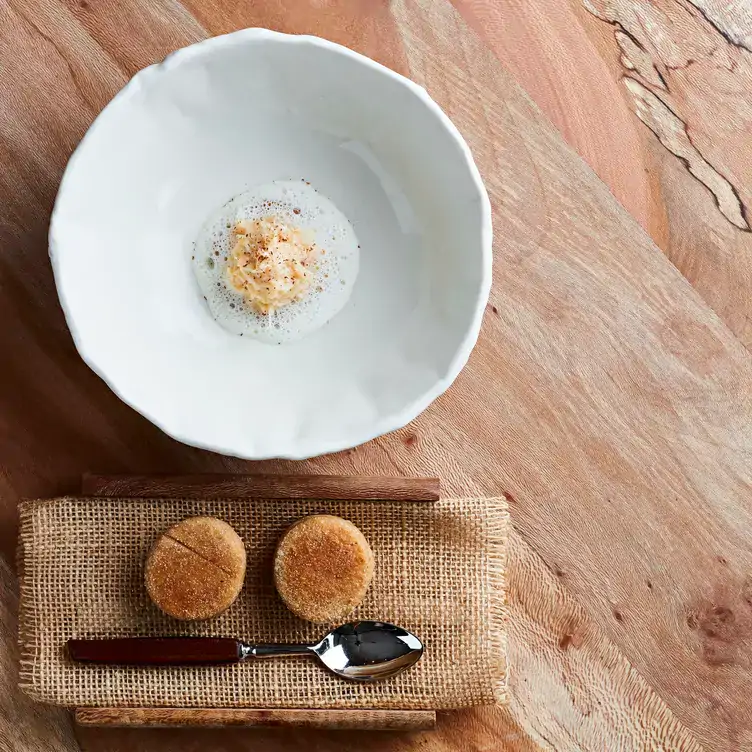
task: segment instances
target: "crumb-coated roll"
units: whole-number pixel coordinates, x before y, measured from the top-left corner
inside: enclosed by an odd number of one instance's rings
[[[340,621],[360,605],[370,584],[374,570],[374,557],[367,540],[356,526],[347,520],[331,515],[314,515],[300,519],[286,531],[277,547],[274,565],[275,583],[280,596],[289,608],[300,617],[313,622],[328,623]]]
[[[145,568],[146,588],[153,602],[165,613],[182,620],[200,620],[216,616],[232,604],[243,586],[246,564],[246,554],[243,542],[230,525],[223,521],[212,517],[190,517],[178,523],[164,532],[155,543],[148,557]]]

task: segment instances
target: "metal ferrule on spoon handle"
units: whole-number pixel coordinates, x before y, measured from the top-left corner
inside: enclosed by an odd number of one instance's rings
[[[305,655],[315,655],[314,646],[310,646],[298,644],[266,644],[252,645],[244,643],[240,643],[239,650],[240,656],[239,660],[246,660],[252,658],[275,657],[289,657]]]

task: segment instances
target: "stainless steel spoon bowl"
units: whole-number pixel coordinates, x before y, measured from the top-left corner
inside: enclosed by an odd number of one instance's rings
[[[307,646],[271,645],[248,647],[250,655],[258,657],[264,656],[314,654],[332,672],[347,679],[366,682],[382,680],[397,675],[417,662],[423,654],[423,644],[413,633],[388,623],[371,621],[343,624],[329,633],[317,645]]]
[[[332,672],[348,680],[371,682],[393,677],[415,664],[423,654],[423,644],[415,635],[397,626],[371,620],[345,624],[333,630],[316,645],[277,644],[249,644],[233,638],[192,637],[142,638],[121,638],[105,640],[68,640],[70,658],[80,662],[128,665],[183,665],[235,663],[256,658],[287,656],[314,656]]]

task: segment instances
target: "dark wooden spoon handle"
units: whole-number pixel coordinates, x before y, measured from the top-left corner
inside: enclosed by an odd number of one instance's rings
[[[166,638],[122,638],[95,640],[69,640],[67,644],[70,657],[75,661],[94,663],[149,666],[154,665],[188,665],[234,663],[239,661],[241,643],[233,638],[201,637],[170,637]]]

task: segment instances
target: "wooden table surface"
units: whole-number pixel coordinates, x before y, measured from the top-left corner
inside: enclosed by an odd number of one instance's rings
[[[531,750],[752,749],[752,303],[752,235],[747,212],[752,190],[752,16],[743,0],[455,0],[303,0],[0,0],[0,550],[1,608],[0,749],[20,750],[228,750],[291,750],[304,743],[317,750]],[[169,439],[117,399],[77,356],[57,302],[45,244],[49,213],[66,159],[97,113],[134,72],[178,47],[211,35],[253,25],[315,33],[359,50],[425,85],[463,132],[476,156],[495,209],[494,285],[479,345],[453,388],[408,428],[354,450],[306,462],[247,463],[185,447]],[[437,731],[411,735],[278,731],[142,731],[71,729],[67,713],[27,703],[14,689],[16,587],[12,572],[18,498],[70,491],[85,471],[124,473],[224,471],[442,475],[446,493],[505,494],[515,522],[510,565],[510,706],[441,714]]]

